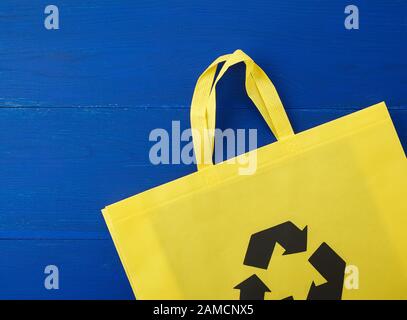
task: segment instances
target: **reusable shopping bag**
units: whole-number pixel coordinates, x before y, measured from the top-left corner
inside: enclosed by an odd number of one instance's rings
[[[232,54],[220,57],[206,69],[197,82],[191,106],[191,122],[198,171],[189,175],[108,206],[102,212],[136,297],[142,299],[407,299],[407,173],[406,158],[384,101],[370,107],[302,132],[294,133],[274,86],[260,67],[242,51],[238,50]],[[246,90],[277,139],[275,142],[218,164],[212,164],[213,132],[215,128],[216,84],[229,67],[243,61],[246,66]],[[257,169],[251,175],[244,175],[239,172],[243,158],[251,156],[257,159]],[[218,65],[224,63],[215,80]]]

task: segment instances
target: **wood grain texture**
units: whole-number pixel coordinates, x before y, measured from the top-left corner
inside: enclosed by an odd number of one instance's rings
[[[1,258],[0,277],[1,288],[0,293],[0,299],[135,299],[113,245],[111,241],[79,240],[1,240],[0,245]],[[55,265],[59,267],[59,290],[45,290],[44,281],[45,277],[44,270],[46,265]]]
[[[0,199],[2,211],[6,213],[0,216],[0,236],[8,238],[8,231],[19,232],[26,237],[30,237],[30,232],[46,231],[55,233],[62,232],[57,238],[66,238],[63,232],[77,232],[79,238],[86,237],[83,233],[93,232],[97,234],[96,238],[107,238],[105,224],[99,211],[106,205],[195,171],[195,165],[167,165],[155,166],[150,163],[149,150],[155,142],[149,141],[149,132],[156,128],[164,128],[170,130],[172,121],[180,121],[182,128],[189,128],[189,110],[175,108],[159,109],[86,108],[31,109],[0,109],[0,128],[8,128],[1,134],[0,145],[0,156],[1,188]],[[225,109],[218,111],[218,128],[258,128],[258,146],[273,142],[274,138],[257,111],[253,108],[229,110]],[[305,110],[295,109],[288,112],[294,128],[299,132],[347,114],[355,110]],[[407,110],[392,110],[402,141],[407,143]]]
[[[307,107],[311,106],[342,107],[370,104],[383,100],[394,106],[407,105],[407,99],[404,93],[407,82],[406,64],[407,2],[403,0],[382,0],[354,1],[360,8],[360,31],[349,31],[344,28],[344,9],[348,1],[325,1],[315,0],[301,1],[271,0],[251,1],[207,0],[203,2],[179,0],[161,1],[59,0],[58,5],[60,12],[60,30],[49,31],[43,27],[45,0],[2,0],[0,6],[0,39],[1,49],[0,72],[0,96],[2,105],[15,105],[56,107],[61,106],[120,106],[139,107],[168,105],[188,107],[195,82],[200,72],[217,56],[241,48],[254,58],[268,73],[275,83],[288,106]],[[230,83],[230,88],[236,88],[237,80]]]
[[[180,121],[182,129],[189,128],[189,106],[196,79],[206,66],[218,55],[242,48],[261,65],[276,85],[295,131],[300,132],[381,101],[386,101],[403,146],[407,150],[407,14],[407,2],[402,0],[352,1],[360,8],[360,31],[347,31],[343,25],[346,1],[230,1],[208,0],[203,3],[182,0],[172,1],[74,1],[62,0],[57,2],[60,12],[60,30],[48,31],[43,27],[45,0],[21,1],[1,0],[0,8],[0,298],[77,299],[117,298],[133,299],[132,293],[100,212],[106,205],[195,171],[194,165],[152,165],[147,155],[152,144],[147,138],[154,128],[171,128],[171,121]],[[257,128],[259,146],[273,142],[274,138],[244,92],[244,67],[236,66],[219,84],[217,124],[220,128]],[[43,287],[44,267],[49,264],[59,265],[61,275],[61,290],[48,291]]]

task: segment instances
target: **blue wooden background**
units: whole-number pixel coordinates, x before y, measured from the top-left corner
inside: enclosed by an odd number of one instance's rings
[[[133,295],[100,212],[105,205],[195,171],[195,166],[179,165],[152,166],[147,157],[152,144],[147,137],[153,128],[170,128],[172,120],[180,120],[183,128],[189,128],[189,107],[195,82],[201,71],[217,56],[241,48],[254,58],[265,70],[278,88],[296,133],[383,100],[387,102],[403,146],[407,146],[407,0],[334,1],[272,0],[261,1],[221,0],[190,1],[72,0],[45,1],[39,0],[0,0],[0,298],[77,299],[93,298],[132,299]],[[220,128],[258,128],[260,146],[269,143],[274,139],[244,93],[243,68],[238,66],[220,82],[218,124]],[[49,4],[58,5],[60,12],[60,30],[45,30],[44,25],[44,8]],[[44,287],[44,267],[51,264],[58,265],[60,273],[60,289],[48,291]],[[360,30],[346,31],[344,9],[347,4],[358,5],[360,12]]]

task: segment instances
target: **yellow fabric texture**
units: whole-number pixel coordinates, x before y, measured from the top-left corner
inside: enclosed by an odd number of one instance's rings
[[[315,267],[310,261],[323,244],[327,244],[346,264],[346,274],[342,274],[340,299],[407,299],[407,173],[406,158],[384,101],[377,104],[308,130],[294,134],[275,88],[264,72],[242,50],[219,58],[198,79],[191,107],[191,127],[195,130],[194,145],[199,163],[197,172],[157,187],[106,207],[102,212],[136,297],[140,299],[235,299],[244,298],[242,283],[254,275],[270,290],[264,290],[264,299],[283,299],[289,297],[296,299],[329,298],[334,285],[332,266]],[[200,140],[215,129],[216,83],[229,67],[240,62],[246,63],[246,90],[278,140],[237,158],[256,153],[257,169],[253,175],[239,175],[240,162],[223,162],[215,165],[211,163],[212,136],[208,156]],[[251,242],[258,238],[275,245],[269,262],[264,268],[245,263]],[[306,235],[306,250],[292,253],[287,252],[287,234],[296,228]],[[358,285],[348,288],[345,283],[349,278],[348,270],[358,270]],[[263,248],[254,250],[253,260],[259,259]],[[274,230],[255,239],[251,236],[270,229]],[[216,69],[222,61],[224,65],[215,80]],[[329,261],[322,254],[317,258],[323,264]]]

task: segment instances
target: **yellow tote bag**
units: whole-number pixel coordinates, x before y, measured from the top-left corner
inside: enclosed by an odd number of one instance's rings
[[[220,57],[202,74],[197,83],[191,107],[191,122],[198,168],[197,172],[106,207],[103,211],[105,219],[137,299],[407,299],[407,175],[406,158],[386,107],[383,102],[308,130],[294,134],[276,90],[264,72],[242,51],[238,50],[232,54]],[[278,140],[271,144],[219,164],[212,165],[213,131],[215,127],[216,83],[229,67],[240,62],[246,63],[246,90]],[[255,157],[257,165],[255,172],[249,175],[240,174],[241,163],[248,157]],[[221,62],[225,62],[216,79],[216,68]]]

